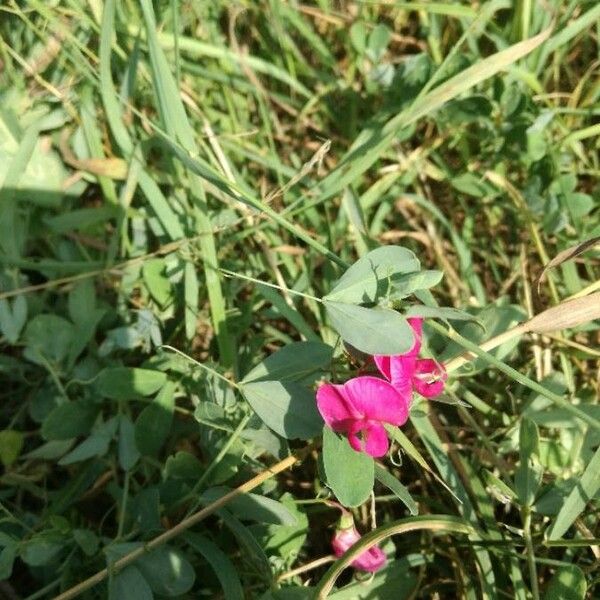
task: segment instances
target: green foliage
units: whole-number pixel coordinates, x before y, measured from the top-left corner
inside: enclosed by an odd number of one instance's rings
[[[80,594],[82,598],[310,598],[331,585],[330,599],[440,597],[586,598],[599,595],[595,556],[600,478],[597,319],[549,336],[512,336],[511,329],[537,311],[598,289],[598,244],[549,270],[537,291],[535,279],[552,257],[599,235],[597,33],[600,8],[592,2],[431,2],[345,3],[258,0],[237,13],[227,2],[27,0],[0,7],[0,463],[0,579],[8,596],[54,597],[202,510],[211,514]],[[422,354],[451,366],[444,394],[429,402],[414,396],[409,423],[390,429],[391,453],[375,461],[326,428],[315,404],[316,386],[375,372],[369,354],[402,354],[414,344],[407,317],[425,317]],[[337,579],[341,566],[312,562],[328,555],[338,510],[329,500],[350,508],[361,534],[381,545],[390,560],[372,579]],[[474,353],[456,369],[451,361],[467,349]],[[482,354],[481,345],[497,335],[502,342]],[[247,481],[245,494],[231,493]]]
[[[351,448],[346,438],[335,433],[326,426],[323,430],[323,464],[326,483],[331,489],[337,498],[344,506],[353,507],[363,504],[368,498],[372,491],[374,483],[374,460],[365,453],[360,453]]]

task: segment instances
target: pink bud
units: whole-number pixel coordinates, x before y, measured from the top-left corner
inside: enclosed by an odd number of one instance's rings
[[[386,557],[382,550],[377,546],[373,546],[358,556],[351,564],[354,568],[369,572],[375,572],[381,569],[386,563]],[[350,526],[337,530],[332,540],[332,546],[335,556],[339,557],[361,539],[360,535],[352,522]],[[342,517],[341,524],[342,526],[347,524],[348,520]]]

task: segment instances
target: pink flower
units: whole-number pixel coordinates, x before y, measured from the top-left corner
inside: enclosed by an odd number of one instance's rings
[[[353,523],[351,515],[348,514],[343,516],[340,522],[342,526],[349,520],[351,524],[349,526],[337,530],[332,540],[332,545],[335,556],[340,557],[361,538]],[[351,565],[357,569],[369,572],[375,572],[381,569],[387,561],[386,556],[378,546],[373,546],[353,560]]]
[[[385,455],[389,447],[389,443],[383,423],[400,426],[405,423],[408,417],[410,398],[391,384],[379,378],[370,376],[361,376],[350,380],[342,385],[324,384],[317,389],[317,405],[320,413],[328,426],[335,431],[345,433],[352,448],[357,451],[364,451],[375,458]],[[362,440],[358,437],[361,432]]]
[[[413,388],[424,397],[431,398],[439,395],[442,391],[447,377],[447,373],[442,365],[431,359],[423,359],[417,358],[421,348],[423,318],[409,318],[408,321],[412,328],[415,336],[415,342],[412,348],[405,354],[394,356],[374,356],[374,360],[381,373],[402,394],[411,398]]]

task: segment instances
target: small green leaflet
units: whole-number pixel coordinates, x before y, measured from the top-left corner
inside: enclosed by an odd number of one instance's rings
[[[402,274],[412,273],[420,270],[420,264],[413,252],[405,248],[397,246],[383,246],[370,252],[356,262],[345,272],[331,291],[324,299],[328,300],[353,304],[372,303],[386,290],[389,278]]]
[[[324,302],[330,321],[343,339],[357,349],[368,354],[395,355],[404,353],[410,350],[414,342],[414,338],[412,330],[404,317],[394,310],[383,308],[367,308],[328,300]]]

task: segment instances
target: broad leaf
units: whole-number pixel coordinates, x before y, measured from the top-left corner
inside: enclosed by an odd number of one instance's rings
[[[268,427],[283,437],[290,439],[308,439],[318,434],[322,427],[323,421],[317,410],[315,396],[313,391],[293,381],[256,381],[241,385],[241,391],[253,409]]]
[[[182,538],[195,550],[200,553],[209,564],[220,582],[225,600],[240,600],[244,597],[244,593],[237,570],[231,562],[228,556],[211,541],[205,537],[195,533],[187,532]]]
[[[124,400],[133,399],[142,396],[147,396],[157,391],[164,385],[167,377],[165,373],[153,370],[145,369],[122,367],[115,367],[113,368],[107,368],[101,371],[95,383],[97,389],[99,394],[104,397],[116,400]]]
[[[295,381],[314,382],[324,370],[328,368],[332,360],[333,348],[326,344],[318,342],[295,342],[285,346],[254,367],[244,378],[242,383],[265,380],[280,381]]]
[[[565,564],[558,567],[548,586],[543,598],[546,600],[585,600],[587,591],[587,584],[585,574],[578,566]]]
[[[358,506],[367,500],[373,488],[374,482],[374,459],[363,452],[356,452],[349,444],[346,438],[335,433],[328,427],[323,427],[323,464],[327,483],[341,504],[348,507]]]
[[[64,440],[87,434],[90,430],[94,422],[99,411],[99,407],[92,403],[80,401],[74,401],[72,402],[66,402],[53,409],[43,423],[42,428],[42,435],[48,440]]]
[[[143,409],[136,421],[134,426],[135,434],[135,443],[141,454],[153,456],[157,455],[168,436],[171,429],[174,411],[174,393],[176,385],[168,379],[165,384],[161,389],[152,403]]]
[[[241,520],[250,520],[278,525],[292,526],[296,524],[296,519],[282,503],[267,497],[251,493],[245,493],[234,498],[227,503],[228,510],[234,515]],[[201,497],[201,501],[205,504],[210,504],[232,490],[229,487],[219,486],[205,491]]]
[[[356,262],[345,272],[325,299],[353,304],[370,303],[375,302],[378,296],[386,290],[388,279],[395,275],[415,272],[420,269],[420,264],[413,252],[405,248],[397,246],[383,246],[370,252]]]
[[[394,310],[383,308],[368,308],[327,300],[325,304],[331,323],[343,339],[357,349],[368,354],[395,355],[402,354],[410,350],[414,343],[413,333],[405,318]]]
[[[149,585],[137,567],[133,565],[129,565],[115,575],[113,577],[110,583],[108,596],[109,600],[120,600],[124,598],[131,600],[153,600],[154,597]]]

